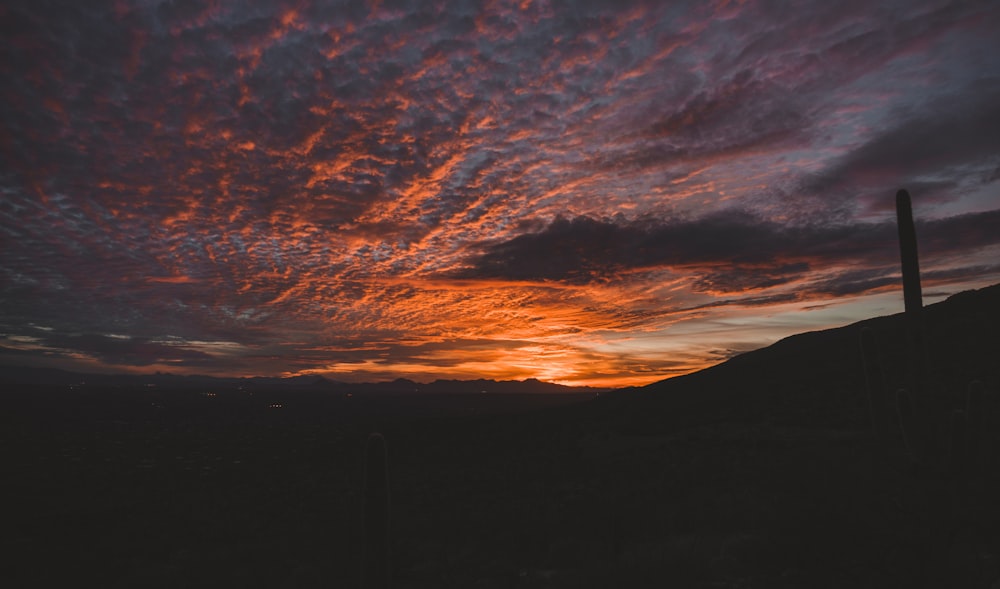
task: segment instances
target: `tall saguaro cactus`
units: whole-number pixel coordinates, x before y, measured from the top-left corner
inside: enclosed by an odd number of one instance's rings
[[[389,550],[389,498],[387,454],[385,440],[380,433],[372,433],[367,441],[364,489],[364,537],[365,547],[363,578],[363,588],[368,589],[388,589],[390,585]]]
[[[920,280],[915,227],[912,211],[911,199],[907,190],[901,188],[896,195],[896,210],[902,272],[904,287],[904,301],[905,311],[908,318],[919,318],[922,314],[922,296]]]
[[[913,529],[918,531],[918,555],[925,569],[922,575],[929,586],[952,586],[957,571],[952,563],[940,555],[953,553],[955,531],[970,523],[966,520],[973,512],[956,506],[988,497],[991,501],[997,494],[989,488],[1000,480],[995,454],[1000,448],[1000,397],[978,380],[968,385],[964,406],[958,408],[954,395],[948,396],[946,385],[934,389],[927,380],[928,362],[915,229],[910,197],[904,189],[895,194],[905,308],[905,387],[896,390],[895,405],[902,441],[906,452],[914,461],[909,482],[916,496],[922,498],[924,505],[912,518]],[[887,381],[881,365],[875,333],[867,326],[860,329],[860,345],[865,381],[869,394],[870,412],[875,438],[882,446],[890,446],[884,401]]]
[[[932,454],[938,436],[933,419],[935,409],[928,385],[926,376],[927,356],[925,344],[922,297],[915,227],[910,196],[906,190],[899,190],[896,195],[896,211],[904,294],[907,340],[907,374],[906,383],[912,405],[913,416],[911,446],[917,460],[925,463],[933,459]]]
[[[899,190],[896,195],[896,206],[905,308],[906,387],[895,391],[896,414],[906,452],[919,464],[919,472],[930,475],[949,474],[960,477],[988,475],[1000,438],[990,436],[991,431],[1000,429],[987,424],[995,422],[1000,426],[1000,401],[986,391],[982,383],[977,381],[970,384],[964,408],[954,407],[945,394],[933,390],[927,379],[928,354],[925,346],[926,342],[915,228],[910,197],[906,190]],[[886,442],[888,432],[885,379],[879,360],[875,335],[869,327],[860,330],[861,354],[873,428],[876,437]]]

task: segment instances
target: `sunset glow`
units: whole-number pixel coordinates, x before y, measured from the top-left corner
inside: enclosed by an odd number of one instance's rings
[[[60,8],[18,0],[0,6],[0,323],[0,363],[108,372],[164,372],[239,376],[317,374],[344,381],[535,378],[566,384],[633,386],[696,370],[788,335],[902,310],[892,196],[903,186],[913,194],[927,302],[1000,279],[1000,5],[994,2],[807,3],[796,8],[764,2],[506,2],[134,1],[65,3]]]

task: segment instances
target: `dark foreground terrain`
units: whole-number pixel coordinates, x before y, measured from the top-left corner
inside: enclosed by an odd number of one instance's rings
[[[855,326],[796,337],[704,372],[642,389],[587,396],[452,395],[366,398],[302,391],[182,391],[48,387],[4,392],[0,451],[4,466],[3,569],[4,586],[203,587],[358,587],[362,548],[361,493],[365,440],[376,429],[387,439],[391,492],[394,587],[997,587],[1000,582],[1000,481],[997,463],[974,459],[960,476],[928,474],[910,464],[895,425],[888,440],[872,436]],[[933,386],[957,400],[971,379],[980,379],[995,400],[1000,354],[997,287],[927,309]],[[891,385],[900,373],[898,316],[865,322],[879,336]]]

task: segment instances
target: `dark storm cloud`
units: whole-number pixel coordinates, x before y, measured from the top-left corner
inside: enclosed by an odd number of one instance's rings
[[[846,263],[881,264],[876,273],[898,260],[895,222],[824,226],[791,226],[765,221],[743,211],[727,211],[697,219],[667,221],[643,219],[629,223],[588,218],[558,219],[538,232],[524,234],[504,242],[484,245],[485,251],[473,258],[468,267],[458,272],[459,277],[577,282],[582,283],[615,279],[628,270],[664,268],[680,269],[700,275],[695,284],[706,290],[729,292],[766,288],[797,279],[809,271]],[[918,223],[922,255],[935,256],[972,251],[1000,243],[1000,210],[996,210]],[[843,278],[850,283],[858,282],[856,273]]]

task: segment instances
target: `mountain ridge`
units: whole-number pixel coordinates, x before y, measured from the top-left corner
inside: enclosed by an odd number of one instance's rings
[[[866,396],[859,340],[862,327],[870,327],[875,335],[888,391],[904,387],[906,369],[905,320],[903,313],[869,318],[835,328],[794,334],[765,347],[746,352],[703,370],[638,387],[617,390],[606,396],[610,405],[619,405],[628,428],[651,432],[708,420],[770,421],[833,425],[865,419]],[[923,309],[929,362],[928,373],[929,387],[958,406],[970,381],[979,380],[989,389],[1000,389],[1000,295],[1000,284],[955,294]]]
[[[364,394],[401,394],[416,393],[435,394],[506,393],[510,394],[527,393],[596,393],[612,390],[608,388],[581,386],[570,386],[547,382],[532,378],[521,380],[504,380],[482,379],[465,380],[437,379],[427,384],[400,377],[390,381],[355,383],[332,380],[319,375],[302,375],[290,377],[218,377],[203,375],[180,375],[169,373],[142,374],[84,373],[51,368],[16,366],[0,366],[0,383],[11,385],[56,386],[154,387],[167,389],[224,388],[251,390],[273,389],[294,390],[323,390]]]

